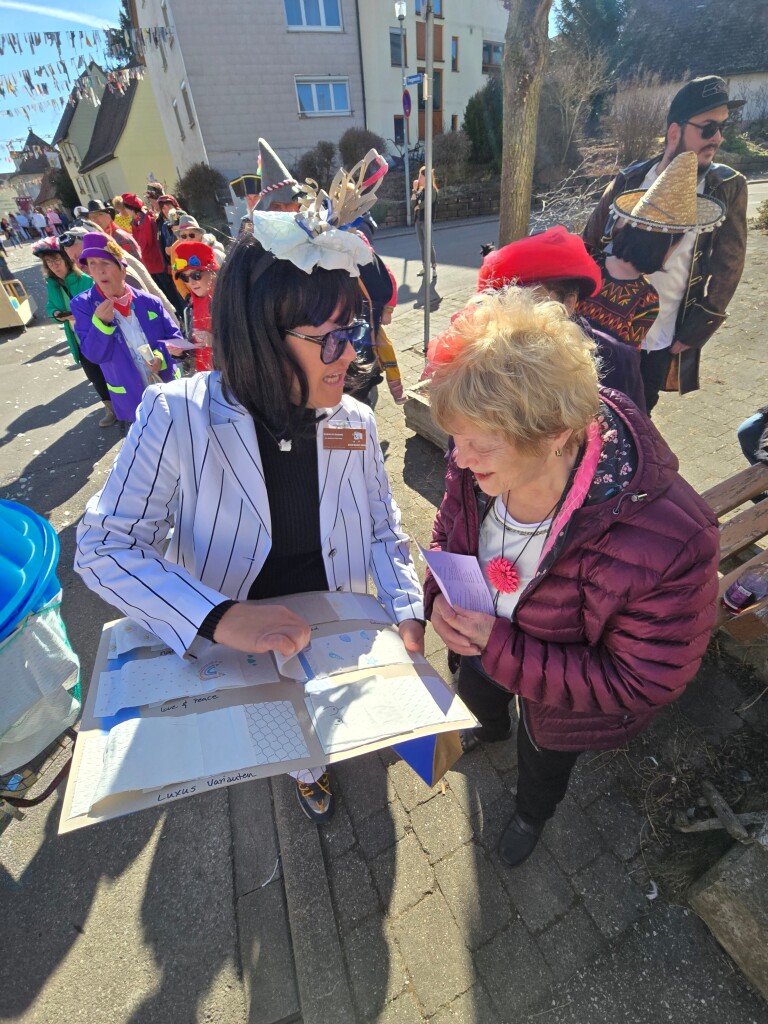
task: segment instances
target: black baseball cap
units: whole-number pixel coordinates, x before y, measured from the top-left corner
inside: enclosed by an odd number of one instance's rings
[[[718,76],[703,76],[691,80],[678,91],[671,102],[667,118],[667,124],[681,124],[700,114],[721,106],[727,106],[729,111],[742,107],[746,100],[729,100],[726,82]]]

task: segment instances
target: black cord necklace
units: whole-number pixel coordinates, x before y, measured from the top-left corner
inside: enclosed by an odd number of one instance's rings
[[[563,498],[562,493],[551,509],[535,527],[528,537],[523,547],[512,563],[505,556],[505,545],[508,515],[507,502],[503,502],[505,514],[501,521],[502,529],[502,536],[501,555],[491,560],[486,568],[486,575],[496,592],[493,598],[494,611],[497,612],[499,600],[502,593],[513,593],[518,590],[520,583],[520,577],[518,566],[528,546],[534,537],[541,535],[541,527],[545,522],[550,521],[544,540],[545,543],[553,522],[553,517]]]

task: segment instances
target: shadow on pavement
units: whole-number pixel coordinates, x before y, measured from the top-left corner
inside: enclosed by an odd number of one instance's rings
[[[94,899],[104,880],[116,881],[141,853],[156,827],[156,815],[137,815],[60,837],[56,834],[63,796],[61,788],[55,802],[48,811],[41,843],[17,878],[5,867],[6,855],[0,864],[0,897],[3,906],[0,928],[4,956],[0,958],[0,989],[3,994],[3,1019],[20,1019],[39,996],[85,930]],[[13,843],[13,858],[24,857],[24,844],[34,841],[32,820],[14,824],[7,832],[0,847]],[[116,916],[113,927],[120,929],[120,919]]]
[[[403,883],[398,857],[398,840],[403,838],[402,822],[395,822],[389,802],[393,794],[388,791],[387,769],[382,760],[397,759],[393,752],[383,751],[341,762],[333,767],[334,785],[338,803],[334,819],[320,831],[334,910],[358,1021],[376,1021],[384,1007],[402,987],[403,973],[400,964],[393,962],[392,940],[387,933],[387,918],[399,901],[395,886]]]
[[[61,340],[57,342],[49,348],[27,360],[24,361],[24,365],[30,365],[47,360],[52,357],[65,356],[69,350],[66,339],[62,333]],[[75,364],[71,364],[69,368],[79,368]]]
[[[403,480],[407,487],[415,491],[437,508],[440,504],[444,493],[445,471],[445,461],[437,455],[435,446],[418,435],[414,435],[406,439],[403,469]]]
[[[10,423],[8,425],[6,434],[0,440],[0,448],[14,440],[16,435],[58,423],[76,410],[100,403],[96,391],[84,378],[66,391],[57,395],[48,402],[27,410]],[[76,428],[59,440],[65,443],[70,443],[73,434],[77,432]],[[89,432],[96,426],[87,420]],[[41,458],[51,451],[50,447],[41,453]],[[107,431],[99,431],[106,435]]]

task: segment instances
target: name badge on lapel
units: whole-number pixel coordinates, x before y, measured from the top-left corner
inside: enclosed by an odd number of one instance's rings
[[[331,421],[323,428],[323,449],[328,450],[341,450],[346,451],[365,450],[367,442],[367,429],[361,426],[351,426],[345,422]]]

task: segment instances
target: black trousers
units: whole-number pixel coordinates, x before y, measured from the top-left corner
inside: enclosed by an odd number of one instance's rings
[[[650,352],[641,351],[641,375],[644,387],[647,411],[649,415],[659,400],[659,394],[665,382],[672,358],[670,347]]]
[[[518,724],[517,735],[518,779],[516,800],[518,813],[530,823],[541,823],[553,816],[559,803],[565,795],[573,768],[580,752],[560,751],[543,748],[534,743],[530,736],[524,717]],[[484,737],[490,741],[504,737],[511,727],[510,702],[512,695],[480,672],[470,659],[462,658],[458,681],[459,696],[479,721],[484,731]]]
[[[87,378],[91,383],[102,401],[104,402],[111,401],[111,396],[107,386],[103,372],[99,364],[93,362],[86,357],[81,351],[79,354],[80,363]]]

